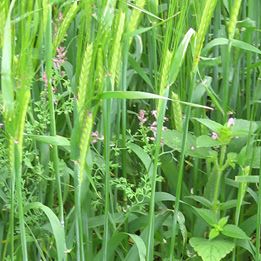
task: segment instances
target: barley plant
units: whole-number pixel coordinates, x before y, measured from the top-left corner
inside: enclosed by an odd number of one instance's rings
[[[103,261],[117,260],[134,261],[173,260],[209,261],[230,260],[234,261],[261,260],[261,63],[260,58],[261,0],[0,0],[0,232],[0,261],[14,260]]]

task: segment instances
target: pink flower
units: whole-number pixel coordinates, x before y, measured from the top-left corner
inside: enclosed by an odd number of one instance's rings
[[[212,132],[211,138],[214,140],[217,140],[218,138],[218,134],[216,132]]]
[[[157,110],[152,110],[151,113],[156,119],[157,117]]]
[[[227,124],[228,127],[231,127],[235,125],[235,119],[233,118],[229,118]]]
[[[54,67],[57,69],[60,69],[61,65],[65,62],[66,55],[66,51],[64,47],[59,47],[56,49],[57,53],[57,54],[55,58],[53,58]]]
[[[58,18],[59,22],[62,22],[63,18],[63,13],[61,12],[59,12]]]
[[[47,87],[48,85],[48,81],[46,72],[44,70],[42,77],[43,83],[44,81],[44,86]]]
[[[100,136],[98,131],[97,130],[91,133],[93,134],[91,134],[92,140],[92,144],[94,144],[98,142],[98,140],[104,140],[104,136],[102,135]]]
[[[157,110],[152,110],[151,113],[155,118],[156,120],[157,118]],[[168,118],[166,117],[164,117],[164,121],[168,121]]]
[[[147,120],[147,118],[145,116],[146,112],[144,110],[140,110],[139,113],[138,118],[140,122],[140,125],[143,125]]]
[[[98,131],[94,131],[96,132],[92,132],[91,137],[92,135],[92,144],[93,144],[97,143],[99,135]]]

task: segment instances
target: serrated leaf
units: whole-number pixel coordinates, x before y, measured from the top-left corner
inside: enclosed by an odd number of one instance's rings
[[[235,245],[232,241],[217,239],[209,240],[202,238],[191,238],[190,241],[191,246],[192,246],[197,253],[198,255],[202,257],[203,261],[219,261],[232,251],[235,246]]]
[[[226,236],[239,239],[249,239],[249,238],[246,234],[242,229],[235,225],[229,224],[228,224],[224,226],[223,229],[221,233]]]

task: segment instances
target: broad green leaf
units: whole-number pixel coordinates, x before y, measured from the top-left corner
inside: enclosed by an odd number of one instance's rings
[[[202,257],[203,261],[219,261],[232,251],[236,245],[231,241],[219,239],[208,240],[203,238],[191,238],[189,242],[194,249],[197,253],[198,255]]]
[[[211,155],[211,149],[207,148],[198,148],[196,144],[196,137],[193,135],[189,133],[188,135],[185,152],[186,156],[190,156],[198,158],[203,158],[210,157]],[[176,130],[167,130],[162,133],[162,136],[164,144],[171,148],[180,152],[181,151],[182,141],[183,134],[180,132]]]
[[[186,196],[186,198],[192,199],[200,203],[204,206],[208,208],[211,208],[212,207],[212,203],[206,198],[201,196],[193,195],[189,196]]]
[[[244,182],[242,183],[259,183],[259,176],[255,175],[256,176],[235,176],[235,181],[240,183]]]
[[[229,224],[228,224],[224,226],[222,231],[220,232],[224,235],[228,237],[230,237],[240,239],[249,239],[249,238],[246,234],[242,229],[235,225]]]
[[[175,201],[176,199],[176,197],[169,193],[165,192],[155,192],[155,202],[170,201]]]
[[[227,210],[233,208],[237,206],[237,199],[233,199],[235,200],[229,200],[225,202],[221,203],[220,204],[220,210]],[[243,205],[248,204],[248,202],[243,201],[242,204]]]
[[[146,247],[144,242],[140,236],[133,234],[129,234],[128,232],[128,234],[132,239],[134,241],[136,246],[138,250],[139,256],[139,260],[141,261],[145,261],[146,255]]]
[[[153,167],[152,161],[148,154],[139,146],[133,143],[130,143],[128,146],[129,150],[130,149],[137,155],[144,165],[149,175],[151,176],[153,171]]]
[[[232,46],[237,47],[246,51],[248,51],[256,53],[261,54],[261,51],[259,49],[252,45],[248,43],[244,42],[240,40],[232,39],[231,42],[232,42]]]
[[[111,237],[109,240],[108,245],[109,245],[108,252],[108,259],[111,261],[115,253],[115,249],[121,244],[124,239],[126,239],[127,235],[126,233],[119,232],[115,232]],[[93,258],[94,261],[98,261],[102,260],[103,250],[103,248],[102,248],[95,257],[96,258]]]
[[[205,45],[204,49],[202,51],[203,54],[208,52],[211,49],[216,46],[225,45],[227,45],[229,41],[228,40],[227,38],[216,38],[214,39]]]
[[[70,141],[66,138],[58,135],[54,136],[36,135],[30,135],[34,140],[48,144],[52,145],[57,146],[69,147],[70,145]]]
[[[244,219],[240,225],[240,227],[247,235],[251,236],[254,232],[256,228],[256,226],[257,214],[254,214],[249,217]]]
[[[143,68],[137,63],[135,59],[133,59],[130,55],[129,57],[129,62],[130,64],[133,68],[140,76],[151,88],[152,86],[152,84],[150,79],[146,73],[145,72]]]
[[[196,144],[196,145],[198,148],[203,147],[210,147],[219,146],[222,144],[217,140],[215,140],[211,138],[212,137],[205,135],[204,135],[197,137]]]
[[[104,224],[104,215],[98,215],[94,217],[90,217],[88,221],[88,227],[91,228],[96,228],[100,226],[103,226]],[[111,217],[114,221],[116,223],[120,223],[124,221],[124,215],[120,213],[114,213],[116,214],[112,214]]]
[[[239,165],[245,167],[243,166],[251,165],[252,168],[258,169],[260,168],[261,154],[261,146],[257,147],[253,147],[251,144],[249,148],[248,151],[246,146],[243,147],[238,156],[238,163]]]
[[[166,97],[151,93],[138,91],[106,91],[101,94],[101,99],[162,99],[169,100]]]
[[[223,129],[223,125],[220,124],[212,120],[208,119],[198,118],[194,118],[194,119],[202,124],[211,130],[215,132],[218,132],[222,127]]]
[[[199,216],[205,220],[209,225],[214,226],[216,223],[217,225],[217,219],[215,214],[212,210],[200,208],[197,208],[193,207],[193,208]]]
[[[249,135],[249,133],[254,133],[257,129],[258,126],[257,125],[255,122],[253,122],[241,119],[235,119],[235,125],[231,127],[233,136],[244,137]]]
[[[195,31],[191,28],[190,28],[184,37],[176,52],[175,51],[175,55],[171,63],[169,76],[168,83],[170,85],[171,85],[175,82],[181,67],[183,63],[187,48],[192,37],[195,33]]]
[[[252,52],[256,53],[261,54],[261,52],[259,49],[252,45],[248,43],[244,42],[240,40],[232,39],[231,42],[232,46],[235,47],[239,48],[243,50]],[[227,45],[229,42],[229,40],[225,38],[216,38],[210,42],[204,47],[203,52],[204,53],[206,53],[211,49],[216,46],[221,45]]]
[[[183,214],[181,214],[183,213],[179,211],[177,216],[178,226],[179,224],[179,229],[180,229],[183,240],[183,245],[185,245],[187,241],[187,230],[185,224],[185,218]]]
[[[13,7],[14,7],[15,1],[13,0],[11,3],[6,21],[4,28],[3,47],[1,54],[2,55],[1,64],[1,88],[3,100],[3,106],[4,112],[7,115],[3,114],[8,117],[9,117],[11,112],[13,112],[14,104],[14,95],[12,79],[11,74],[12,76],[12,47],[11,26],[11,15]],[[9,122],[9,118],[8,121],[6,122]]]
[[[102,93],[99,98],[102,99],[130,99],[128,100],[137,99],[157,99],[170,100],[172,99],[163,96],[151,93],[138,91],[106,91]],[[205,106],[198,104],[191,103],[178,100],[175,100],[175,101],[185,105],[197,108],[201,108],[206,109],[213,110],[211,107]]]
[[[128,230],[135,231],[138,229],[142,229],[142,232],[140,236],[143,240],[143,241],[147,240],[148,234],[148,225],[147,227],[148,221],[148,216],[144,216],[142,217],[137,217],[137,219],[132,221],[132,225],[129,222],[130,227],[129,228],[131,229]],[[155,215],[155,225],[154,230],[156,231],[163,227],[162,226],[162,225],[166,219],[170,216],[171,212],[169,211],[164,211],[164,212],[157,215]],[[127,261],[139,260],[138,257],[138,252],[136,246],[134,246],[136,245],[132,246],[127,255],[125,259]],[[146,219],[144,220],[140,220],[144,217]],[[132,229],[131,226],[132,226],[134,227]],[[142,228],[146,227],[145,228],[145,229]]]
[[[228,216],[221,218],[218,222],[219,229],[220,228],[222,228],[227,224],[228,220],[229,217]]]
[[[209,235],[209,239],[213,239],[217,237],[220,233],[220,231],[216,228],[212,228],[210,231]]]
[[[236,241],[236,245],[246,250],[250,253],[251,253],[253,259],[251,260],[255,260],[256,255],[255,254],[255,247],[253,243],[249,240],[241,240],[237,239]]]
[[[206,92],[206,88],[208,85],[209,87],[212,81],[212,78],[210,77],[205,77],[195,88],[193,91],[192,98],[192,102],[195,103],[200,103],[201,99]]]
[[[26,209],[40,209],[45,213],[49,220],[51,225],[56,244],[58,261],[60,261],[64,260],[65,256],[66,248],[65,240],[64,229],[59,220],[52,210],[48,207],[39,202],[33,202],[35,203],[31,203],[26,206]]]

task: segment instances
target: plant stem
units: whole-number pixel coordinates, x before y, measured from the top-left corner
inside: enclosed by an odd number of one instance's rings
[[[27,247],[24,220],[23,198],[22,191],[22,165],[22,148],[20,144],[15,144],[14,149],[15,162],[16,182],[16,189],[18,204],[19,220],[19,224],[21,236],[21,240],[23,257],[23,261],[27,261],[28,259]]]
[[[110,119],[111,119],[110,115],[111,111],[111,100],[105,100],[104,103],[104,126],[104,140],[105,146],[104,150],[105,166],[105,207],[104,224],[103,251],[103,261],[107,261],[108,259],[108,254],[109,228],[109,221],[110,199],[110,182],[109,184],[110,178],[110,136],[111,130],[110,126],[111,122]]]
[[[75,197],[75,209],[76,223],[76,227],[77,255],[77,261],[81,261],[84,260],[84,255],[83,236],[82,220],[81,201],[81,190],[79,170],[79,164],[76,160],[74,163],[74,177]]]
[[[170,256],[169,260],[174,260],[174,250],[176,238],[177,223],[177,219],[178,215],[181,196],[184,168],[185,154],[187,141],[189,124],[191,112],[191,106],[188,106],[186,110],[186,114],[185,122],[183,128],[183,132],[181,149],[180,162],[178,172],[178,179],[176,189],[176,197],[174,213],[172,229],[172,233],[170,251]],[[194,88],[195,82],[195,77],[196,77],[195,73],[191,73],[191,76],[189,84],[190,88],[189,89],[188,98],[189,102],[191,102],[192,96],[192,92]]]
[[[154,158],[153,167],[153,171],[151,179],[151,195],[149,209],[149,228],[147,240],[147,253],[146,260],[149,261],[153,260],[154,248],[154,226],[155,212],[154,214],[155,206],[155,199],[156,179],[158,170],[159,158],[160,151],[161,145],[162,130],[166,108],[167,102],[166,100],[159,100],[157,111],[158,118],[157,121],[157,133],[155,147]],[[169,87],[167,87],[164,91],[163,95],[164,97],[168,97],[169,93]]]
[[[52,88],[52,84],[51,80],[52,76],[52,58],[53,54],[52,41],[52,15],[51,4],[48,9],[48,21],[46,31],[46,43],[47,47],[46,64],[46,71],[48,82],[48,104],[50,115],[50,135],[52,136],[56,136],[56,124],[54,104],[54,97]],[[61,184],[59,170],[59,164],[58,149],[56,145],[54,145],[51,151],[51,159],[53,163],[54,172],[57,184],[58,201],[59,207],[59,215],[61,224],[64,226],[64,219],[63,202]]]

